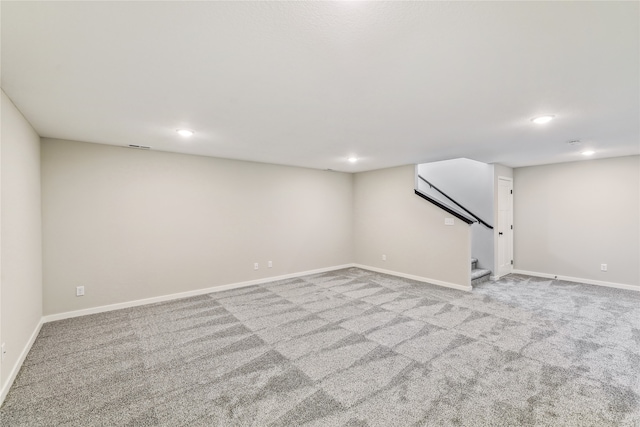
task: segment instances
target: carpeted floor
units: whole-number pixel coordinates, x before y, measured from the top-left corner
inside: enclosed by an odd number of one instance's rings
[[[508,426],[531,425],[566,426],[640,426],[640,293],[513,275],[500,281],[483,283],[470,294],[353,268],[168,302],[49,323],[44,325],[0,412],[1,426],[105,426],[109,425],[216,426]]]

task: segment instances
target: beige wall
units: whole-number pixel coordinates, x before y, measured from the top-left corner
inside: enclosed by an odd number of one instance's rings
[[[43,210],[44,310],[46,315],[306,271],[351,263],[353,258],[352,237],[353,177],[349,174],[160,152],[77,142],[42,139]],[[85,285],[85,297],[75,297],[75,287]],[[258,262],[261,268],[254,272],[253,263]],[[273,261],[273,268],[267,268],[267,261]]]
[[[21,354],[27,349],[31,339],[39,324],[42,316],[42,268],[40,184],[40,140],[38,135],[5,94],[1,92],[1,124],[0,141],[1,183],[0,260],[1,268],[0,291],[0,341],[5,343],[7,353],[0,370],[0,382],[3,392],[7,391],[8,382],[19,367]]]
[[[470,286],[470,227],[456,218],[454,226],[444,226],[444,218],[450,215],[414,194],[415,182],[415,167],[411,165],[355,174],[354,191],[355,200],[354,207],[355,258],[357,264],[373,267],[466,287]],[[382,254],[387,255],[387,260],[382,262]]]
[[[640,155],[616,158],[521,168],[514,170],[514,217],[515,245],[514,252],[515,268],[520,270],[628,285],[640,286]],[[604,263],[608,264],[608,272],[601,272],[599,266]]]

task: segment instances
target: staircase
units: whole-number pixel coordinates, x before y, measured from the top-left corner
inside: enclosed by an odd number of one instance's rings
[[[472,257],[471,262],[471,285],[474,286],[487,281],[491,278],[490,277],[491,271],[486,269],[477,268],[478,259]]]

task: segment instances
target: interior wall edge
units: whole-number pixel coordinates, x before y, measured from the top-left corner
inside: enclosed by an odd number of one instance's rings
[[[0,364],[0,403],[4,399],[36,337],[42,320],[42,225],[41,208],[40,142],[40,137],[26,118],[4,91],[0,87],[0,106],[1,124],[0,129],[1,151],[0,203],[2,207],[0,218],[0,261],[2,272],[0,282],[0,341],[5,347],[5,353]]]

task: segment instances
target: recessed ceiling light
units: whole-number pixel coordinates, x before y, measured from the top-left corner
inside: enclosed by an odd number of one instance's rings
[[[587,151],[583,151],[581,154],[585,156],[590,156],[596,153],[594,152],[596,151],[588,150]]]
[[[355,157],[350,157],[349,159],[348,157],[348,161],[351,163],[355,163],[359,160]]]
[[[194,135],[195,132],[191,130],[185,129],[177,129],[176,132],[180,135],[184,137],[189,137],[193,135]]]
[[[544,124],[549,122],[555,118],[555,116],[553,115],[542,115],[544,116],[539,116],[531,119],[532,122],[538,124]]]

